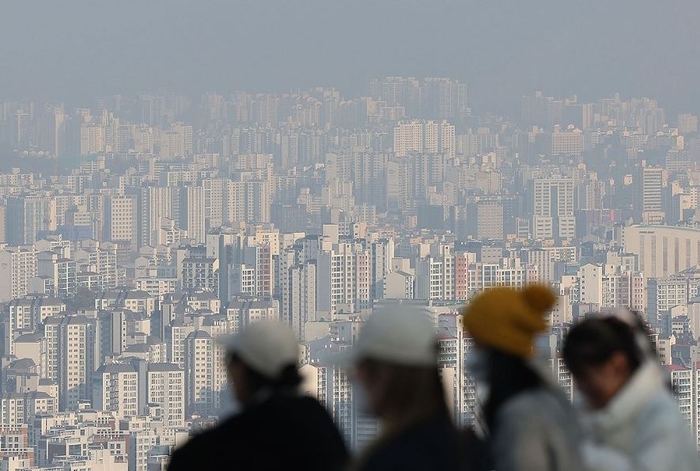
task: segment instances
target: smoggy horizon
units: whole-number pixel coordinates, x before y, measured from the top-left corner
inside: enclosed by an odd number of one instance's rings
[[[592,100],[618,92],[625,96],[651,96],[670,112],[692,112],[700,108],[700,95],[694,87],[700,77],[698,55],[700,4],[687,0],[675,1],[672,9],[659,2],[623,0],[610,4],[602,1],[472,2],[437,2],[388,0],[376,3],[365,0],[350,2],[312,0],[291,3],[279,0],[193,3],[179,0],[143,2],[128,0],[117,5],[64,2],[3,5],[0,17],[0,91],[0,100],[22,99],[64,101],[84,106],[100,95],[145,93],[162,87],[193,95],[210,91],[228,93],[237,90],[270,92],[326,86],[336,87],[349,97],[365,94],[369,78],[380,76],[452,76],[468,83],[470,104],[475,110],[511,114],[517,111],[520,96],[538,89],[555,96],[579,95],[582,100]]]

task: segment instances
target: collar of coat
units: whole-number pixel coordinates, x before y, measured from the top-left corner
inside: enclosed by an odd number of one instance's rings
[[[653,361],[646,361],[629,380],[605,408],[595,411],[589,411],[591,423],[595,428],[601,431],[610,430],[622,426],[635,418],[640,411],[645,407],[654,396],[664,389],[664,376],[661,367]]]

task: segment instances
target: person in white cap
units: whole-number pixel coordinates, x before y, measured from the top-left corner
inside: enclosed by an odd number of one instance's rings
[[[226,365],[233,393],[242,407],[242,411],[190,440],[172,455],[167,471],[188,471],[200,469],[228,469],[261,470],[294,469],[339,471],[345,467],[349,456],[344,443],[328,412],[313,398],[300,395],[298,391],[301,379],[298,369],[298,345],[291,329],[282,323],[270,321],[262,321],[250,325],[236,335],[224,337],[218,340],[226,352]]]
[[[377,312],[369,318],[359,335],[350,357],[353,366],[352,375],[355,381],[356,406],[359,398],[366,397],[365,410],[380,419],[382,431],[380,437],[363,452],[354,465],[355,469],[366,471],[381,470],[446,470],[453,471],[466,468],[466,453],[461,437],[451,421],[437,364],[438,342],[434,324],[425,314],[409,307],[401,307],[395,310],[384,310]]]

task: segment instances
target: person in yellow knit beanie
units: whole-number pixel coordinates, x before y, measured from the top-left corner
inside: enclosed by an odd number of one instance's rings
[[[465,328],[477,343],[496,348],[520,357],[530,357],[533,352],[533,342],[536,335],[543,332],[547,329],[546,317],[555,304],[557,298],[549,288],[539,285],[533,285],[521,290],[504,287],[494,288],[487,290],[466,306],[463,316],[463,324]]]
[[[520,289],[501,287],[487,290],[472,300],[463,310],[463,325],[468,335],[473,338],[475,347],[466,354],[467,369],[477,384],[477,389],[485,398],[483,409],[484,427],[493,469],[500,471],[532,471],[545,469],[553,471],[577,471],[583,469],[579,445],[584,435],[572,406],[551,378],[551,374],[535,358],[534,345],[536,337],[547,330],[547,319],[557,300],[556,295],[546,286],[533,285]]]

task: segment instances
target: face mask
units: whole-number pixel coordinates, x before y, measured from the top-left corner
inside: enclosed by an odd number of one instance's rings
[[[467,373],[473,377],[475,381],[483,386],[488,382],[489,376],[489,357],[488,353],[478,348],[475,348],[468,352],[465,361],[465,366]]]

